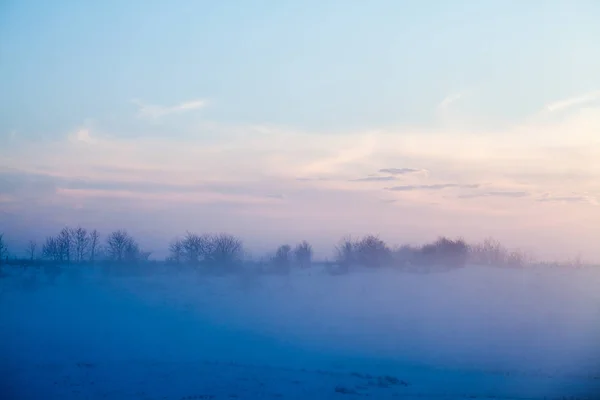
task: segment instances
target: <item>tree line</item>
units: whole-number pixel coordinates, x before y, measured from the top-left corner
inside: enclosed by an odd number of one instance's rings
[[[92,262],[101,259],[119,262],[143,260],[148,259],[150,253],[142,251],[137,241],[124,230],[118,230],[110,233],[103,243],[100,239],[100,233],[96,230],[89,231],[81,227],[73,228],[65,227],[56,234],[46,237],[38,253],[38,243],[30,240],[25,248],[26,260],[33,261],[39,259],[51,261],[58,263],[77,263]],[[0,260],[6,260],[9,254],[3,235],[0,233]]]
[[[453,240],[442,237],[433,242],[420,246],[405,245],[392,248],[376,235],[368,235],[357,239],[348,236],[341,239],[334,249],[333,260],[325,264],[337,266],[336,272],[346,272],[353,266],[362,266],[372,268],[392,265],[406,267],[423,268],[433,266],[444,266],[450,268],[463,267],[467,262],[492,265],[521,266],[528,261],[525,253],[517,251],[510,251],[494,240],[488,238],[481,244],[469,245],[462,239]],[[151,253],[143,250],[135,239],[125,230],[112,231],[103,240],[96,229],[89,231],[82,227],[71,228],[66,226],[56,234],[46,237],[39,252],[36,242],[30,240],[25,249],[27,257],[24,261],[42,260],[56,264],[72,264],[93,263],[97,261],[108,262],[115,264],[134,264],[148,261]],[[214,234],[198,234],[187,231],[184,236],[173,240],[169,245],[169,254],[164,263],[180,267],[216,269],[225,271],[234,269],[247,261],[242,240],[236,236],[224,233]],[[287,273],[292,267],[307,268],[313,264],[313,248],[307,241],[303,241],[294,246],[284,244],[275,249],[273,253],[257,262],[263,270],[278,273]],[[0,234],[0,267],[3,260],[7,260],[8,250],[2,234]]]

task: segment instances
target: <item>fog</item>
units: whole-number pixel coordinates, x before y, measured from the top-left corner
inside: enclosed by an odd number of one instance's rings
[[[0,283],[0,363],[4,389],[13,398],[99,398],[184,398],[192,395],[219,398],[305,398],[309,395],[324,398],[344,395],[339,385],[352,387],[349,393],[385,398],[394,396],[474,398],[552,398],[567,395],[591,398],[600,390],[600,270],[535,267],[519,269],[471,266],[443,272],[417,274],[385,269],[358,269],[344,275],[332,275],[318,265],[283,276],[261,275],[250,271],[223,276],[209,276],[192,272],[161,271],[147,276],[110,277],[88,266],[74,268],[51,283],[40,271],[14,269]],[[388,387],[349,382],[369,374],[394,376],[408,384]],[[256,387],[243,377],[253,371],[262,384]]]

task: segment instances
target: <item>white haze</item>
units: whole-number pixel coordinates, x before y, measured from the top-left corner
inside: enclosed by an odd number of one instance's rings
[[[290,276],[259,276],[252,274],[216,277],[187,273],[163,273],[145,277],[108,278],[87,268],[79,277],[64,274],[51,286],[40,272],[34,290],[22,287],[32,271],[12,271],[10,276],[1,280],[0,315],[0,371],[7,380],[4,387],[25,398],[35,398],[42,390],[49,399],[57,386],[31,383],[32,371],[47,366],[46,375],[56,385],[60,365],[113,363],[112,376],[126,376],[154,363],[190,364],[209,361],[314,370],[390,374],[409,380],[422,396],[433,395],[443,388],[424,384],[439,375],[444,383],[443,393],[484,393],[494,381],[495,396],[510,390],[515,395],[544,396],[600,393],[600,271],[596,269],[530,268],[519,270],[472,266],[449,272],[426,274],[403,273],[390,270],[356,271],[347,275],[331,276],[318,266],[306,271],[293,271]],[[210,375],[191,379],[199,390],[225,372],[215,367]],[[464,381],[452,376],[452,370],[482,374]],[[98,393],[79,388],[80,397],[70,393],[71,398],[102,398]],[[336,394],[330,386],[327,393],[314,393],[319,399]],[[278,392],[299,395],[298,388],[289,387]],[[121,395],[106,398],[125,398],[126,383],[120,385]],[[177,398],[175,387],[161,398]]]

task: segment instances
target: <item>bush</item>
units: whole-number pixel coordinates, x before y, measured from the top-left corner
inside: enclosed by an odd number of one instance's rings
[[[303,241],[295,247],[294,252],[294,258],[297,264],[301,268],[306,268],[310,267],[312,262],[313,250],[311,245],[307,241]]]
[[[529,256],[524,251],[518,250],[510,250],[503,246],[496,240],[492,238],[486,238],[482,243],[476,244],[470,247],[469,252],[469,261],[474,264],[496,266],[521,267],[525,265],[531,261]]]
[[[206,234],[200,235],[188,232],[183,239],[177,239],[171,243],[169,248],[170,252],[167,262],[171,264],[180,265],[184,264],[195,268],[204,267],[205,270],[216,272],[221,272],[228,271],[239,268],[243,257],[243,248],[242,241],[235,236],[223,233],[221,234]]]
[[[336,248],[335,261],[343,269],[347,270],[350,266],[355,265],[373,268],[381,267],[390,264],[392,260],[392,252],[383,240],[376,236],[372,235],[367,235],[358,241],[354,241],[349,237],[344,237]]]
[[[465,266],[468,259],[469,251],[469,247],[463,239],[451,240],[445,237],[440,237],[439,239],[432,243],[424,245],[413,257],[414,263],[421,266],[443,266],[455,268]]]
[[[219,268],[223,271],[227,271],[237,269],[241,264],[243,256],[243,246],[242,241],[233,235],[222,233],[223,234],[211,235],[211,241],[210,252],[206,258],[207,264],[210,267],[215,267]]]
[[[271,258],[270,262],[271,266],[271,271],[277,273],[281,274],[285,274],[289,273],[292,259],[292,250],[290,245],[285,244],[280,246],[276,251],[275,255]]]
[[[335,248],[335,261],[339,266],[342,271],[347,271],[351,265],[356,264],[355,243],[350,236],[348,236],[341,239],[339,243]]]
[[[390,263],[392,254],[385,242],[378,237],[373,235],[366,236],[355,245],[356,259],[359,265],[372,268],[376,267],[380,267]]]
[[[403,267],[408,266],[414,264],[420,252],[420,248],[409,245],[403,245],[396,248],[392,253],[392,258],[394,265]]]

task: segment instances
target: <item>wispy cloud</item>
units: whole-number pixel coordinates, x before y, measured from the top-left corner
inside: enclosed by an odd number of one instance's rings
[[[437,109],[439,111],[443,111],[447,109],[453,104],[459,101],[464,98],[467,94],[469,92],[465,91],[459,91],[461,92],[454,93],[447,96],[438,104]]]
[[[95,144],[97,143],[97,139],[93,137],[92,136],[89,129],[85,128],[82,128],[77,130],[74,134],[70,136],[70,140],[74,142],[79,142],[89,144]]]
[[[352,182],[378,182],[393,181],[398,179],[397,177],[393,176],[371,176],[363,178],[349,180]]]
[[[204,108],[209,103],[203,99],[197,99],[184,102],[170,106],[165,106],[146,104],[137,99],[131,101],[138,106],[138,111],[137,115],[141,118],[156,119],[169,115],[187,112]]]
[[[527,192],[523,191],[492,191],[488,192],[470,194],[466,194],[458,196],[459,198],[466,199],[472,198],[489,197],[495,197],[518,198],[522,198],[531,195]]]
[[[546,105],[545,110],[549,112],[555,112],[563,110],[579,105],[595,102],[600,100],[600,90],[590,92],[582,95],[569,98],[557,101]]]
[[[599,201],[595,197],[587,195],[580,195],[576,194],[563,196],[558,196],[549,194],[545,194],[545,195],[537,199],[538,202],[547,202],[570,203],[587,203],[593,205],[600,205]]]
[[[341,171],[348,170],[348,167],[364,161],[368,161],[373,154],[377,147],[378,141],[371,135],[367,134],[357,140],[355,144],[349,146],[347,145],[340,149],[333,155],[329,155],[308,163],[302,167],[300,172],[303,174],[327,174],[338,173]]]
[[[429,171],[423,169],[407,168],[386,168],[378,170],[381,173],[385,173],[393,175],[403,175],[407,174],[420,173],[427,174],[428,172]]]
[[[477,188],[481,185],[477,184],[462,184],[449,183],[445,184],[441,184],[421,185],[404,185],[386,188],[384,189],[391,191],[404,191],[427,190],[435,191],[438,190],[442,190],[450,188],[466,188],[464,189],[473,188]]]

